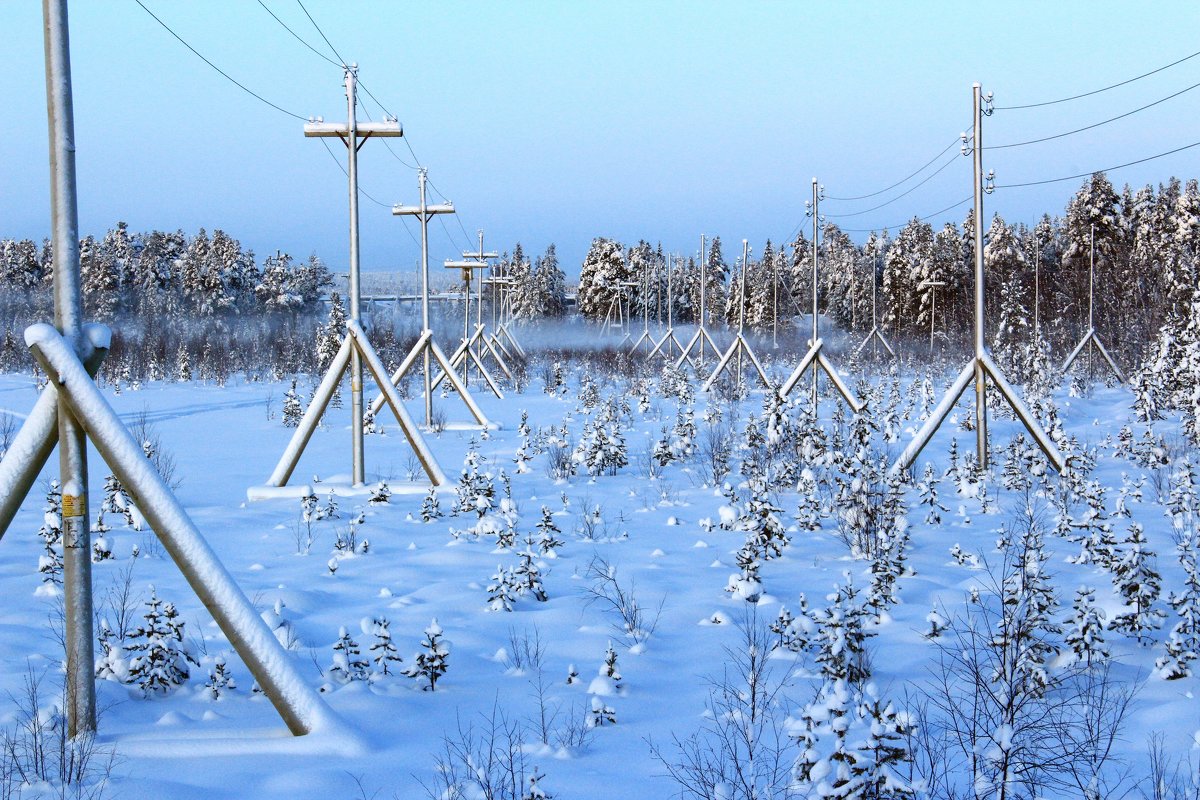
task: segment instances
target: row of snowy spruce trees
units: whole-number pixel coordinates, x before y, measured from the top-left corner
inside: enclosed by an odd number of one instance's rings
[[[1187,303],[1200,275],[1200,191],[1195,180],[1116,191],[1103,172],[1094,174],[1079,188],[1060,217],[1045,216],[1033,226],[1010,224],[996,214],[985,232],[985,270],[989,288],[987,316],[1000,335],[1029,340],[1034,316],[1034,271],[1039,270],[1042,332],[1056,349],[1072,347],[1087,326],[1089,267],[1094,226],[1097,331],[1119,360],[1136,361],[1171,311]],[[915,217],[895,232],[871,232],[860,247],[833,221],[824,225],[819,245],[821,310],[846,329],[866,333],[872,326],[871,270],[876,271],[878,319],[887,336],[928,335],[933,312],[937,329],[965,337],[973,321],[973,246],[976,224],[969,212],[961,225],[947,223],[939,229]],[[744,310],[746,325],[762,332],[806,312],[811,301],[811,243],[803,230],[790,242],[770,242],[752,250],[742,298],[740,253],[727,255],[719,238],[713,239],[707,257],[705,300],[709,321],[735,324]],[[667,319],[667,260],[662,250],[643,241],[629,248],[610,238],[596,238],[583,262],[577,304],[585,318],[604,321],[623,282],[639,284],[625,291],[636,322],[647,308],[652,320]],[[700,315],[701,270],[694,256],[670,265],[674,321],[691,323]],[[945,283],[935,290],[929,282]]]

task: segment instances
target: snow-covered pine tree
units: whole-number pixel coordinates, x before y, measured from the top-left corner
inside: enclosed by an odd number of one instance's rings
[[[499,564],[496,571],[491,578],[491,582],[486,588],[488,595],[488,610],[511,612],[518,596],[517,582],[512,569]]]
[[[476,445],[473,440],[464,459],[464,464],[456,490],[458,500],[453,511],[455,515],[462,513],[474,513],[480,521],[492,508],[495,495],[495,489],[492,473],[480,470],[480,466],[483,458],[479,453]]]
[[[1072,520],[1072,540],[1080,544],[1081,550],[1079,554],[1071,559],[1072,563],[1087,564],[1094,564],[1102,568],[1111,569],[1117,550],[1117,542],[1113,534],[1106,508],[1106,489],[1097,481],[1088,481],[1083,488],[1082,497],[1087,506],[1077,518]]]
[[[1143,526],[1137,522],[1129,522],[1129,535],[1112,567],[1114,588],[1131,609],[1113,620],[1111,628],[1136,638],[1140,642],[1145,641],[1149,632],[1160,629],[1165,614],[1154,606],[1161,592],[1161,578],[1154,563],[1155,553],[1147,547]]]
[[[539,554],[548,558],[557,558],[557,549],[565,543],[559,538],[561,531],[554,521],[553,516],[548,507],[544,505],[541,508],[541,517],[536,527],[538,534],[538,546]]]
[[[1171,592],[1168,601],[1179,618],[1169,634],[1164,655],[1157,660],[1156,666],[1161,676],[1169,680],[1188,677],[1194,673],[1190,663],[1200,658],[1200,566],[1197,562],[1197,550],[1196,533],[1182,537],[1176,546],[1184,575],[1183,589],[1179,592]]]
[[[49,486],[44,507],[42,524],[38,532],[43,544],[44,552],[39,558],[38,570],[43,582],[48,588],[60,586],[62,582],[63,557],[62,552],[62,518],[61,495],[58,480],[52,479]]]
[[[579,311],[585,319],[601,323],[622,291],[620,283],[635,276],[631,275],[621,245],[612,239],[597,238],[592,241],[591,246],[582,266],[577,294]]]
[[[422,502],[420,513],[422,521],[428,523],[443,516],[437,494],[436,488],[431,487]]]
[[[338,638],[332,646],[333,655],[331,665],[326,671],[326,676],[337,683],[344,685],[356,680],[366,680],[370,678],[369,662],[362,658],[360,646],[348,633],[344,626],[339,628]]]
[[[555,246],[552,242],[547,247],[546,252],[535,262],[534,279],[537,291],[539,308],[542,316],[553,319],[561,318],[566,312],[566,276],[559,266]]]
[[[941,514],[949,509],[940,503],[938,492],[940,481],[935,474],[931,463],[926,463],[925,470],[921,479],[916,486],[919,497],[918,505],[926,509],[924,520],[925,525],[940,525],[942,521]]]
[[[793,616],[787,608],[781,605],[780,611],[775,621],[769,625],[769,630],[779,636],[778,647],[793,652],[799,653],[807,651],[813,639],[815,628],[804,593],[799,594],[797,615]]]
[[[300,401],[296,391],[297,381],[293,378],[289,388],[284,396],[282,414],[282,422],[285,427],[293,428],[298,427],[303,413]]]
[[[225,660],[223,656],[217,656],[214,660],[208,679],[203,685],[203,692],[213,701],[220,700],[225,693],[236,689],[236,682],[227,669]]]
[[[176,356],[175,376],[177,381],[182,382],[189,382],[192,378],[192,371],[189,353],[185,345],[181,343],[177,351]]]
[[[813,617],[817,627],[815,661],[820,665],[822,673],[829,680],[845,680],[852,684],[860,684],[869,679],[870,675],[866,649],[866,639],[875,634],[865,628],[870,612],[865,608],[853,583],[852,575],[847,571],[843,576],[845,583],[836,585],[834,592],[826,597],[829,604],[826,608],[814,612]]]
[[[615,709],[610,706],[597,695],[592,695],[590,709],[586,719],[586,724],[588,728],[595,728],[610,724],[616,724],[617,720]]]
[[[1095,605],[1095,589],[1081,585],[1076,592],[1071,614],[1066,625],[1065,642],[1074,652],[1077,660],[1089,666],[1095,661],[1101,662],[1109,658],[1109,651],[1104,641],[1105,617],[1104,611]]]
[[[806,466],[801,470],[795,489],[798,495],[798,504],[794,518],[800,531],[809,532],[819,530],[821,526],[822,510],[816,477],[810,467]]]
[[[168,693],[188,680],[190,673],[189,664],[198,665],[184,643],[184,624],[173,604],[161,601],[151,585],[151,597],[146,602],[147,610],[143,616],[143,623],[131,633],[126,649],[132,656],[129,663],[129,677],[132,682],[136,682],[145,696]]]
[[[539,602],[545,602],[550,598],[545,590],[541,577],[541,572],[536,562],[537,554],[534,550],[535,540],[531,535],[525,538],[525,549],[518,554],[519,561],[512,573],[518,595],[530,595]]]
[[[393,642],[390,630],[390,621],[385,617],[379,616],[371,619],[369,625],[365,625],[375,640],[369,647],[369,656],[378,674],[384,676],[390,675],[391,665],[401,663],[403,660]]]
[[[435,617],[424,631],[424,637],[421,642],[422,651],[413,656],[412,665],[403,671],[406,676],[427,681],[427,685],[421,688],[434,692],[437,681],[448,671],[448,658],[450,651],[450,642],[444,638],[443,632]]]

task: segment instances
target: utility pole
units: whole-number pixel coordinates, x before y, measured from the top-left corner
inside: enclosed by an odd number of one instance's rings
[[[1034,304],[1034,336],[1035,350],[1040,350],[1040,259],[1041,261],[1040,243],[1037,231],[1035,226],[1034,233],[1034,250],[1033,254],[1034,268],[1034,287],[1035,291]]]
[[[934,349],[936,310],[936,296],[937,289],[946,286],[945,281],[927,280],[919,284],[917,288],[927,288],[930,292],[931,307],[930,312],[930,327],[929,350],[931,357]]]
[[[973,378],[976,390],[976,424],[978,461],[980,469],[988,468],[986,388],[989,377],[1055,469],[1061,471],[1065,463],[1057,447],[1007,380],[986,349],[984,337],[984,300],[985,294],[983,260],[983,194],[993,191],[994,174],[989,172],[985,183],[982,168],[982,120],[992,113],[992,94],[982,96],[980,84],[975,82],[972,89],[973,143],[968,147],[966,133],[962,134],[962,153],[973,156],[975,302],[974,356],[963,369],[918,432],[892,466],[893,473],[908,469],[951,411]]]
[[[54,269],[53,281],[55,326],[80,360],[90,355],[83,331],[72,88],[66,0],[43,0],[44,34],[51,184],[51,198]],[[68,736],[73,737],[96,729],[95,709],[91,551],[87,489],[88,482],[86,434],[61,395],[58,401],[58,434],[63,530],[63,566]]]
[[[380,358],[373,348],[361,323],[357,163],[357,153],[369,138],[394,138],[403,136],[402,126],[394,119],[359,124],[356,119],[357,65],[345,66],[345,83],[348,107],[347,123],[327,123],[319,117],[304,124],[304,137],[309,138],[338,138],[346,145],[348,155],[350,258],[349,270],[350,314],[345,337],[264,489],[251,489],[248,493],[251,499],[270,495],[272,490],[287,484],[347,369],[351,372],[352,483],[357,487],[365,484],[364,433],[364,415],[362,369],[365,364],[382,391],[384,400],[390,407],[409,445],[413,449],[431,484],[436,487],[445,483],[445,476],[388,380]]]
[[[771,384],[764,369],[744,335],[744,325],[746,293],[746,278],[749,253],[748,240],[743,239],[743,246],[738,324],[738,331],[732,343],[722,356],[713,372],[702,386],[702,391],[708,392],[717,379],[728,367],[736,357],[736,378],[738,387],[742,386],[742,360],[744,355],[751,362],[765,388],[770,388]]]
[[[491,268],[486,259],[499,257],[497,253],[483,251],[483,230],[478,231],[479,247],[477,252],[464,251],[462,261],[448,260],[443,263],[446,269],[461,269],[467,301],[464,310],[464,333],[461,343],[449,358],[450,364],[456,368],[461,364],[463,371],[463,384],[469,388],[468,371],[469,362],[473,360],[479,373],[489,388],[498,399],[503,399],[503,394],[483,362],[484,355],[489,354],[508,378],[512,379],[512,373],[506,362],[485,335],[485,327],[482,321],[482,307],[483,303],[482,288],[484,282],[483,271]],[[469,331],[469,320],[470,286],[474,269],[480,271],[478,298],[476,306],[476,326],[473,333]],[[436,389],[446,377],[444,372],[433,379],[432,388]],[[382,398],[377,398],[375,403],[382,403]],[[372,411],[376,410],[373,402]]]
[[[643,332],[629,349],[631,354],[637,352],[641,347],[644,342],[653,348],[654,342],[653,338],[649,332],[649,306],[648,302],[649,288],[649,270],[643,270],[640,277],[639,294],[639,299],[643,307]]]
[[[1095,226],[1093,222],[1090,229],[1089,285],[1088,328],[1081,340],[1063,364],[1062,370],[1065,373],[1090,342],[1098,351],[1120,383],[1125,383],[1124,375],[1108,352],[1095,329],[1094,322],[1094,242]]]
[[[361,308],[358,187],[357,152],[369,138],[392,138],[403,136],[402,126],[394,119],[359,124],[356,118],[357,64],[345,66],[345,87],[347,102],[347,120],[345,124],[310,120],[304,127],[305,138],[338,138],[346,145],[348,157],[347,168],[349,208],[349,309],[351,320],[361,325]],[[363,362],[358,348],[352,348],[350,363],[351,394],[352,482],[356,487],[365,483],[363,378]]]
[[[428,224],[435,215],[454,213],[453,203],[431,204],[427,203],[427,171],[422,167],[418,172],[419,194],[419,204],[406,206],[398,204],[393,206],[392,214],[396,216],[413,216],[418,219],[421,229],[422,324],[423,329],[416,343],[391,377],[391,385],[395,387],[420,357],[423,361],[423,373],[425,417],[426,428],[433,426],[432,393],[433,384],[432,361],[435,360],[478,424],[486,427],[490,423],[465,386],[458,378],[453,366],[434,340],[430,322],[429,299]]]
[[[812,180],[812,199],[807,204],[813,220],[812,251],[812,336],[809,350],[780,389],[781,396],[786,397],[798,383],[808,369],[812,368],[812,380],[811,397],[813,413],[817,413],[819,400],[818,391],[818,373],[824,371],[840,395],[856,414],[865,408],[865,402],[856,397],[841,378],[836,369],[823,352],[823,343],[819,336],[818,319],[818,272],[819,202],[823,195],[823,189],[814,176]]]
[[[672,264],[675,257],[669,253],[665,258],[667,277],[667,326],[663,335],[646,357],[647,361],[659,353],[669,361],[674,361],[674,353],[677,349],[683,358],[685,352],[683,347],[675,336],[673,328],[673,273]]]
[[[877,277],[880,242],[876,241],[875,250],[871,257],[871,296],[872,318],[872,328],[856,351],[856,357],[868,343],[879,342],[884,348],[894,359],[896,355],[890,344],[883,334],[879,327],[877,317]],[[875,350],[873,343],[872,353],[874,356]]]
[[[720,351],[707,330],[707,318],[706,305],[707,283],[706,271],[707,267],[706,248],[706,238],[703,233],[701,237],[700,260],[700,308],[699,323],[697,329],[676,362],[676,368],[681,367],[685,360],[688,360],[693,349],[699,347],[696,367],[702,370],[704,363],[704,353],[706,343],[713,351],[714,355],[720,357]]]
[[[86,735],[96,730],[92,633],[91,550],[88,522],[86,449],[89,440],[146,518],[150,528],[295,736],[343,727],[305,680],[226,570],[161,477],[147,466],[146,456],[93,380],[111,342],[111,330],[105,325],[82,323],[72,86],[67,0],[43,0],[43,13],[54,254],[54,326],[40,322],[25,329],[24,341],[49,380],[0,461],[0,538],[4,534],[56,446],[60,449],[64,559],[66,693],[66,738]]]

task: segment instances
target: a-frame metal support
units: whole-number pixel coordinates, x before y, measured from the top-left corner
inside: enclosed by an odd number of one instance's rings
[[[660,355],[669,361],[674,361],[676,350],[680,353],[679,358],[684,358],[686,354],[684,348],[675,335],[673,325],[673,271],[672,264],[673,256],[669,255],[666,257],[667,279],[667,327],[663,334],[646,357],[646,360],[650,360],[656,355]]]
[[[744,322],[746,299],[746,276],[749,252],[748,240],[743,240],[743,247],[738,331],[729,347],[721,357],[715,369],[702,386],[702,391],[708,392],[721,374],[732,365],[736,365],[736,381],[740,387],[742,380],[742,358],[747,358],[754,367],[765,388],[771,388],[771,382],[749,343],[744,336]]]
[[[967,364],[922,427],[890,468],[893,473],[909,469],[974,378],[976,393],[976,425],[978,462],[981,469],[988,467],[986,390],[989,377],[1055,469],[1061,471],[1064,466],[1063,457],[1051,439],[991,358],[984,341],[984,302],[985,294],[982,232],[984,180],[982,170],[982,116],[991,113],[991,94],[983,98],[979,82],[973,85],[973,140],[969,148],[963,134],[963,153],[973,155],[974,218],[976,229],[974,241],[975,281],[975,355]]]
[[[52,229],[55,256],[54,299],[56,328],[44,323],[27,328],[24,340],[50,381],[0,462],[0,537],[4,534],[56,444],[59,450],[62,486],[67,737],[86,735],[96,730],[92,618],[91,561],[88,508],[87,443],[91,442],[137,505],[166,550],[294,735],[343,730],[344,726],[317,695],[191,521],[184,509],[96,386],[92,376],[108,348],[111,332],[103,325],[85,325],[82,320],[72,88],[67,0],[43,0],[43,10],[51,184]]]
[[[1125,383],[1125,376],[1105,347],[1094,327],[1094,222],[1090,230],[1089,283],[1089,312],[1088,317],[1089,327],[1078,344],[1065,361],[1062,368],[1063,373],[1067,372],[1078,357],[1089,343],[1095,347],[1120,383]]]
[[[812,180],[812,198],[810,202],[810,209],[813,221],[812,252],[812,336],[809,350],[781,387],[780,392],[783,397],[787,397],[810,368],[812,372],[811,398],[814,415],[819,403],[818,386],[819,373],[823,371],[830,379],[837,391],[855,413],[860,413],[866,405],[846,385],[839,376],[836,369],[822,351],[824,341],[819,337],[818,320],[818,271],[819,203],[823,190],[814,176]]]
[[[896,357],[895,352],[879,327],[877,317],[877,297],[878,247],[877,251],[871,261],[872,315],[872,323],[873,327],[856,350],[854,355],[858,356],[867,345],[874,342],[880,343],[892,358]]]
[[[706,237],[702,233],[701,237],[700,260],[700,271],[701,275],[699,320],[697,328],[685,346],[679,358],[676,362],[676,367],[681,368],[685,361],[691,361],[694,349],[696,354],[694,363],[698,369],[703,369],[706,344],[712,350],[715,357],[720,358],[721,353],[707,329],[706,297],[707,291],[706,264]]]
[[[394,387],[413,367],[420,358],[423,363],[425,421],[426,427],[432,427],[433,361],[442,370],[476,422],[485,427],[491,424],[456,373],[454,367],[434,339],[430,325],[429,302],[428,224],[436,214],[454,213],[453,204],[428,204],[427,199],[427,171],[423,168],[418,170],[419,188],[419,204],[414,206],[395,205],[392,210],[394,216],[416,216],[421,226],[422,306],[423,329],[416,343],[391,377],[388,386]],[[374,409],[381,407],[383,399],[377,397],[370,407]]]
[[[446,477],[388,378],[386,369],[359,323],[351,319],[347,324],[347,334],[315,393],[282,457],[266,483],[272,487],[281,487],[286,485],[352,359],[356,355],[363,361],[382,392],[377,405],[372,405],[372,412],[377,413],[386,402],[432,486],[437,487],[446,484]]]

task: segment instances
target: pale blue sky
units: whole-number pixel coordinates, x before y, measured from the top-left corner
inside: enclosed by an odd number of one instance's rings
[[[925,163],[969,125],[971,83],[979,79],[1001,105],[1042,101],[1099,88],[1197,51],[1200,3],[668,3],[664,2],[440,3],[306,1],[305,5],[343,56],[360,64],[362,81],[400,120],[435,184],[454,201],[469,233],[484,227],[489,246],[507,249],[518,239],[535,255],[553,240],[568,273],[574,275],[593,235],[660,241],[669,251],[694,252],[701,232],[735,242],[785,239],[802,219],[812,175],[835,197],[882,189]],[[71,4],[81,228],[98,234],[120,218],[136,229],[222,227],[262,255],[278,246],[302,257],[315,250],[337,269],[347,261],[345,179],[318,141],[303,139],[300,123],[241,93],[176,42],[132,0],[79,0]],[[297,43],[255,0],[196,2],[142,1],[230,75],[291,112],[343,119],[342,73]],[[49,227],[40,3],[2,0],[0,63],[9,134],[0,140],[0,235],[42,238]],[[1054,142],[989,153],[984,161],[1002,183],[1057,177],[1120,163],[1200,141],[1200,88],[1128,119]],[[985,145],[1035,138],[1109,118],[1200,82],[1199,57],[1146,79],[1081,101],[1025,111],[999,111],[985,123]],[[847,228],[879,227],[936,211],[970,194],[969,160],[962,157],[929,182],[879,211],[836,220]],[[364,200],[362,214],[363,265],[367,269],[410,268],[418,250],[389,211]],[[361,187],[386,204],[415,201],[417,179],[377,142],[361,150]],[[1079,180],[1031,189],[998,191],[986,204],[1015,222],[1061,211]],[[1112,174],[1117,185],[1200,175],[1200,148]],[[318,49],[326,48],[295,0],[263,0],[276,14]],[[465,244],[458,224],[446,218],[453,244],[436,221],[431,226],[432,257],[440,261]],[[915,180],[874,199],[823,204],[828,215],[867,209],[913,186]],[[965,206],[943,216],[961,221]]]

